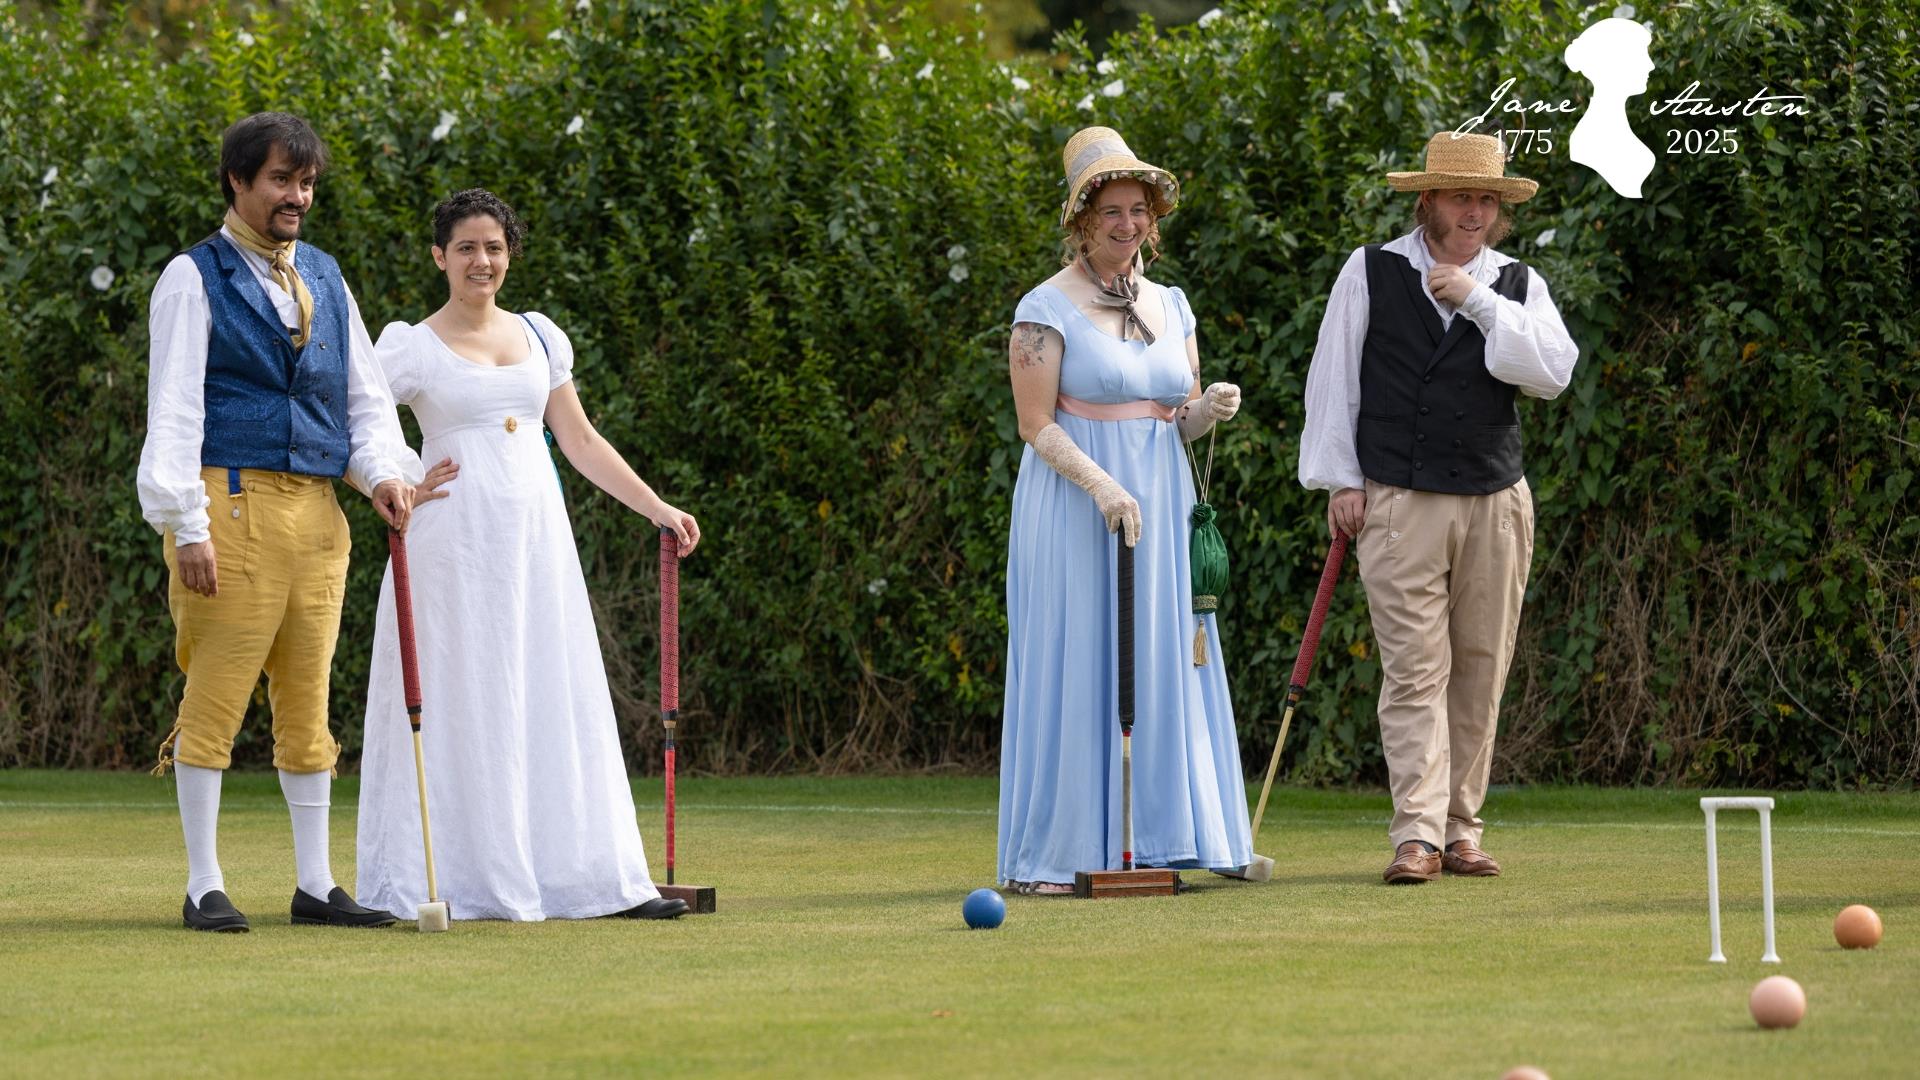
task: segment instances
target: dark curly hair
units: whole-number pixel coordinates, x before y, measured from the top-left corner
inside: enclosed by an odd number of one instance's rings
[[[510,256],[521,256],[527,230],[525,225],[510,206],[497,196],[484,189],[474,188],[457,192],[440,202],[433,211],[435,246],[445,249],[450,242],[454,228],[461,222],[476,216],[489,216],[502,226]]]

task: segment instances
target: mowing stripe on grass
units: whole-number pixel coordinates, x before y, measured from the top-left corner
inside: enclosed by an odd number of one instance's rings
[[[934,815],[939,816],[992,817],[998,810],[984,808],[766,804],[682,804],[684,809],[705,812],[750,813],[768,812],[781,813],[804,812],[861,815],[906,816]],[[1486,819],[1490,828],[1696,831],[1703,829],[1703,822],[1520,820]],[[177,810],[173,802],[108,802],[0,801],[0,809],[77,810]],[[1789,822],[1793,833],[1841,834],[1920,839],[1920,831]],[[1390,818],[1323,814],[1290,814],[1279,821],[1361,828],[1385,828]],[[242,800],[223,804],[223,809],[279,811],[285,804],[278,802]],[[636,804],[637,812],[650,813],[661,811],[661,804]],[[348,804],[333,808],[342,813],[354,809]],[[1738,820],[1725,823],[1738,829]]]

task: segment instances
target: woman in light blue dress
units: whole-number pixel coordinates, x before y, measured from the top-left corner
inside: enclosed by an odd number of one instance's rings
[[[1009,369],[1025,449],[1015,489],[1007,573],[1008,658],[1003,725],[998,876],[1017,892],[1070,893],[1074,871],[1119,867],[1122,841],[1120,740],[1117,721],[1114,586],[1116,543],[1135,546],[1135,681],[1133,826],[1136,864],[1225,870],[1246,865],[1252,857],[1243,778],[1215,616],[1192,614],[1188,519],[1196,498],[1183,446],[1235,414],[1239,388],[1220,382],[1201,389],[1193,316],[1182,291],[1152,283],[1143,275],[1158,242],[1157,222],[1176,205],[1177,182],[1171,174],[1138,160],[1113,130],[1092,127],[1075,135],[1063,152],[1069,195],[1062,212],[1066,251],[1061,271],[1026,295],[1016,309]],[[1205,622],[1205,665],[1194,664],[1196,620]]]

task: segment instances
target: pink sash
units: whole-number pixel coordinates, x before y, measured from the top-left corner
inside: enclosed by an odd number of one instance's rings
[[[1176,410],[1149,399],[1113,404],[1093,403],[1060,393],[1056,410],[1090,420],[1111,421],[1150,418],[1172,423],[1176,415]]]

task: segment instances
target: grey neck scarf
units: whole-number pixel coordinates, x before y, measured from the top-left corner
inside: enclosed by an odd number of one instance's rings
[[[1089,261],[1083,257],[1079,262],[1095,287],[1094,302],[1103,307],[1122,309],[1126,315],[1121,340],[1128,340],[1136,329],[1144,343],[1150,346],[1155,343],[1155,335],[1139,316],[1135,306],[1139,292],[1139,287],[1131,272],[1116,276],[1112,285],[1105,284],[1092,268]]]

